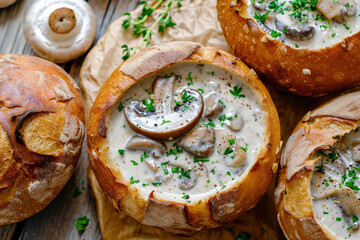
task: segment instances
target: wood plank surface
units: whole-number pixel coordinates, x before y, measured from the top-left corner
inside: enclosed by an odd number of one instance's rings
[[[5,226],[0,226],[0,239],[6,240],[23,239],[34,239],[38,240],[47,239],[54,239],[58,240],[65,239],[102,239],[97,221],[95,202],[91,196],[87,184],[86,174],[88,163],[88,159],[86,151],[86,142],[84,142],[83,150],[76,169],[72,177],[62,191],[44,210],[37,214],[22,222]],[[27,44],[23,34],[23,20],[27,10],[34,0],[18,0],[18,2],[8,8],[0,9],[0,53],[14,53],[32,55],[36,55],[29,45]],[[105,32],[110,24],[125,13],[132,10],[137,6],[138,0],[90,0],[88,1],[96,16],[96,23],[97,31],[94,44]],[[78,77],[80,68],[85,56],[73,61],[61,65],[78,83]],[[76,219],[82,216],[86,216],[91,219],[84,233],[80,234],[74,226]],[[76,187],[85,189],[80,196],[74,198],[73,193]]]

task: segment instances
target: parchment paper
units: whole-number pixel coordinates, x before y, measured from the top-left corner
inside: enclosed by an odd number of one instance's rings
[[[207,231],[190,236],[179,236],[155,228],[144,226],[121,212],[116,211],[99,186],[91,170],[89,170],[88,177],[97,204],[98,218],[103,238],[112,240],[139,239],[197,239],[216,240],[235,239],[239,233],[247,232],[252,234],[252,239],[271,240],[280,240],[285,239],[276,219],[275,203],[273,199],[274,183],[255,208],[250,211],[225,227]],[[86,117],[89,112],[98,92],[112,72],[122,63],[122,45],[126,44],[130,47],[139,46],[141,39],[133,37],[131,29],[124,32],[121,26],[124,16],[113,23],[87,56],[80,72],[80,84],[85,103]],[[177,40],[195,41],[207,46],[215,47],[226,51],[231,52],[223,36],[222,31],[217,19],[216,0],[183,0],[181,9],[174,7],[171,13],[176,26],[172,28],[168,28],[164,34],[153,34],[152,44]],[[283,140],[287,139],[296,123],[303,116],[306,111],[315,107],[312,99],[292,96],[270,88],[271,94],[278,109],[281,119]],[[132,12],[132,16],[139,16],[141,12],[139,8]],[[155,18],[150,18],[149,25],[153,22]],[[158,10],[152,15],[157,16]]]

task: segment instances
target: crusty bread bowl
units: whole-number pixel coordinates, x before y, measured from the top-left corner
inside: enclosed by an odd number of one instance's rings
[[[336,98],[305,115],[301,122],[296,126],[283,151],[281,158],[280,169],[275,192],[275,200],[277,205],[278,217],[279,222],[285,234],[289,240],[296,239],[308,240],[327,239],[360,239],[360,234],[358,217],[360,217],[359,184],[360,169],[359,162],[360,133],[359,129],[360,119],[360,92],[354,92]]]
[[[261,78],[275,85],[280,89],[291,93],[308,96],[320,96],[332,92],[347,89],[360,83],[360,70],[358,66],[360,59],[360,18],[359,14],[360,0],[348,0],[332,1],[328,0],[312,1],[288,1],[282,7],[283,0],[275,1],[218,0],[217,6],[219,19],[226,39],[236,56],[240,57],[243,61],[257,72]],[[298,16],[305,12],[308,16],[300,18],[289,17],[289,15]],[[332,9],[336,9],[337,13],[328,14]],[[312,9],[311,12],[303,8]],[[305,18],[309,19],[308,23]]]
[[[204,47],[199,44],[190,42],[172,42],[146,48],[126,61],[116,69],[103,86],[90,112],[88,134],[88,151],[91,167],[98,182],[115,207],[144,224],[179,233],[186,233],[221,226],[255,206],[270,184],[277,169],[277,155],[280,149],[280,132],[278,115],[274,105],[267,91],[254,72],[238,59],[220,50]]]
[[[6,54],[0,56],[0,200],[0,225],[8,224],[20,221],[40,211],[51,202],[64,186],[72,174],[81,152],[82,142],[85,133],[84,126],[84,110],[79,90],[76,84],[68,74],[56,65],[42,59],[24,55]]]

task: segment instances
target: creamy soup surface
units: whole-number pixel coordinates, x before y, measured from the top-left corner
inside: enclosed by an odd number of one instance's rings
[[[310,185],[313,207],[317,221],[323,225],[332,235],[338,239],[360,239],[359,221],[360,215],[360,133],[359,128],[343,136],[340,140],[334,144],[333,148],[328,150],[318,150],[313,158],[320,158],[316,163],[315,170],[311,178]]]
[[[247,0],[249,12],[256,20],[261,27],[273,37],[283,42],[287,45],[297,48],[302,48],[319,49],[331,46],[340,42],[345,38],[360,32],[360,0],[312,0],[308,1],[302,0],[296,0],[292,1],[286,0]]]
[[[123,96],[110,113],[107,120],[108,126],[108,142],[112,159],[118,167],[124,177],[145,196],[154,190],[160,192],[173,201],[184,202],[189,202],[201,199],[204,195],[230,187],[250,170],[257,159],[258,154],[266,148],[264,142],[265,136],[266,116],[258,100],[259,96],[240,79],[230,72],[209,64],[187,63],[179,63],[168,69],[160,72],[155,76],[148,77],[131,87]],[[198,101],[190,96],[190,92],[202,97],[204,105],[200,120],[192,130],[175,139],[160,140],[140,134],[132,129],[124,114],[134,102],[143,113],[134,115],[138,121],[141,117],[147,123],[145,114],[155,114],[156,106],[152,110],[152,103],[156,97],[153,89],[156,81],[168,87],[172,78],[174,82],[173,93],[169,93],[165,101],[169,101],[165,105],[172,105],[170,109],[161,111],[160,124],[154,124],[151,130],[161,128],[166,130],[166,126],[178,126],[186,123],[186,119],[182,119],[185,114],[195,111]],[[148,141],[149,148],[142,147],[140,142]],[[181,116],[177,118],[173,116],[175,110]],[[165,111],[171,112],[166,116]]]

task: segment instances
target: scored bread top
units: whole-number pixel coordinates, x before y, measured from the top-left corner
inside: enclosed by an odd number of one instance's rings
[[[60,191],[71,175],[81,151],[82,142],[84,135],[84,116],[83,105],[77,85],[61,68],[50,62],[34,57],[22,55],[8,54],[0,56],[0,146],[1,150],[0,163],[0,225],[20,221],[36,213],[45,207]]]

